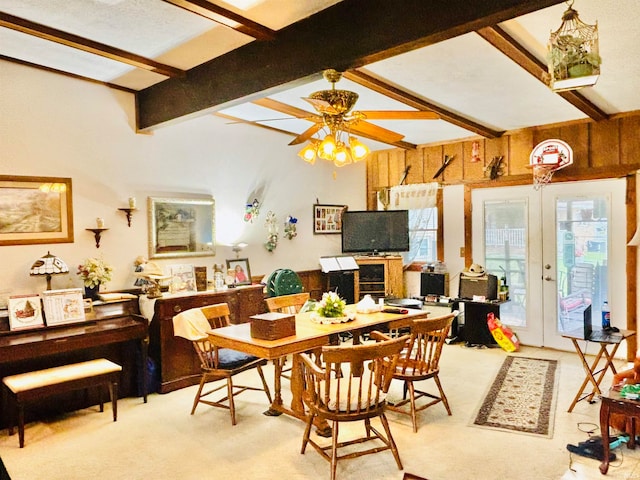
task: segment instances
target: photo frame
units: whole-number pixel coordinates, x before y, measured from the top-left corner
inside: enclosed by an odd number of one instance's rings
[[[169,272],[170,278],[169,289],[169,293],[193,292],[197,292],[196,283],[195,270],[194,266],[185,264],[186,265],[169,265]]]
[[[35,293],[30,295],[21,295],[11,296],[8,301],[9,319],[10,331],[44,327],[44,319],[42,313],[42,307],[41,298]]]
[[[180,257],[215,256],[215,204],[213,198],[200,199],[148,197],[149,253],[149,258],[171,258]]]
[[[314,234],[340,234],[342,231],[342,214],[348,208],[344,205],[331,205],[313,204],[313,230]]]
[[[7,245],[17,245],[53,243],[72,243],[74,240],[71,178],[53,177],[36,177],[0,175],[0,223],[3,227],[0,233],[0,246]],[[37,217],[38,221],[33,220]]]
[[[252,283],[249,262],[248,258],[238,259],[226,260],[227,270],[234,270],[234,281],[233,285],[249,285]]]
[[[42,297],[46,322],[46,326],[53,326],[71,323],[82,322],[86,320],[85,313],[85,305],[83,297],[83,288],[69,288],[71,289],[51,290],[42,291]]]

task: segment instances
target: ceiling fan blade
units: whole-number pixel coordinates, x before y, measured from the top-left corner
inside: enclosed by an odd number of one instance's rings
[[[322,118],[316,114],[307,111],[269,98],[263,98],[252,101],[253,104],[279,112],[293,117],[315,122],[321,122]]]
[[[306,101],[312,105],[319,113],[324,114],[335,115],[339,113],[330,103],[324,100],[307,97],[302,97],[302,99]]]
[[[397,111],[375,110],[360,111],[360,113],[364,114],[366,119],[371,120],[436,120],[442,118],[437,113],[429,111]]]
[[[300,134],[289,143],[290,146],[300,144],[308,140],[324,126],[320,123],[316,123]]]
[[[351,134],[352,133],[385,143],[393,144],[400,141],[404,138],[404,135],[392,131],[365,121],[360,121],[350,127]]]

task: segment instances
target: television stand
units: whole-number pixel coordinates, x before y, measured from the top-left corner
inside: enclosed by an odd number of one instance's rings
[[[375,299],[388,297],[399,298],[404,298],[403,273],[402,256],[383,256],[379,254],[378,255],[362,256],[354,257],[359,268],[354,273],[354,297],[356,302],[362,299],[365,295],[369,294]]]

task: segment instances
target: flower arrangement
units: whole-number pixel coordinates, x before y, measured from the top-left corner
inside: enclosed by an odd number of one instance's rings
[[[288,215],[285,221],[284,236],[290,240],[297,236],[296,226],[298,219],[295,217]]]
[[[111,280],[111,276],[113,271],[113,267],[105,263],[104,260],[96,258],[87,258],[84,263],[79,265],[77,274],[82,280],[85,287],[94,287]]]
[[[330,318],[342,317],[346,315],[345,311],[346,303],[336,292],[324,292],[321,301],[318,302],[316,309],[316,313],[320,316]]]

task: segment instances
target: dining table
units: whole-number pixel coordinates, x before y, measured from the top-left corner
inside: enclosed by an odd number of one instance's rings
[[[213,345],[223,348],[228,348],[273,361],[274,367],[274,396],[271,406],[264,414],[276,416],[284,413],[305,420],[306,415],[302,398],[303,388],[303,380],[298,355],[329,345],[339,343],[339,334],[350,333],[353,337],[353,343],[357,344],[363,334],[373,330],[390,331],[409,326],[413,320],[428,317],[430,311],[421,309],[386,308],[368,313],[357,313],[355,305],[348,305],[345,310],[349,320],[336,323],[319,323],[313,311],[295,314],[295,334],[280,339],[268,340],[252,337],[250,322],[226,326],[208,331],[209,339]],[[292,355],[292,366],[290,384],[292,398],[289,407],[283,403],[281,372],[283,363],[281,360]],[[322,436],[329,436],[331,431],[327,423],[316,423],[317,433]]]

